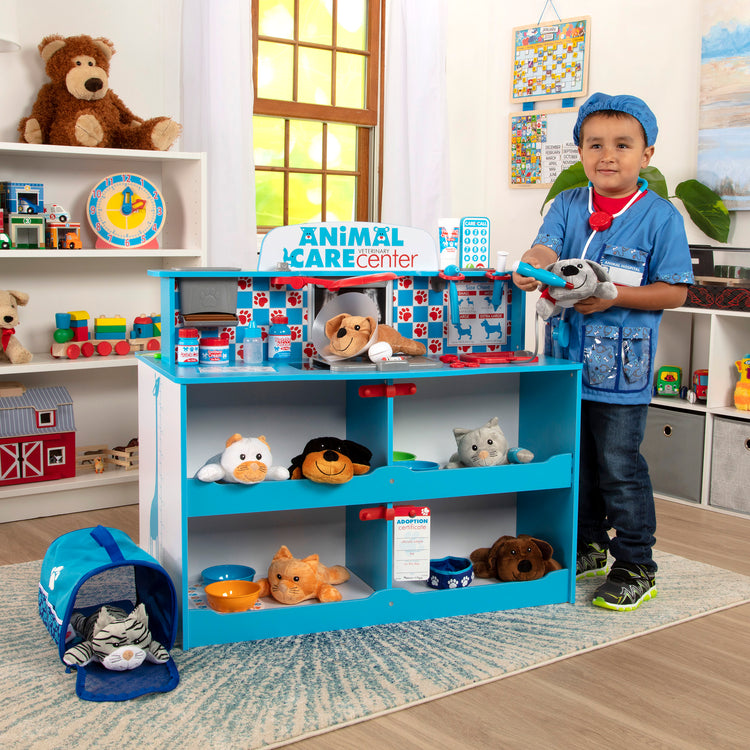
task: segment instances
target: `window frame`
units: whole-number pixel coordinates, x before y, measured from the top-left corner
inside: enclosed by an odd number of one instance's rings
[[[372,220],[376,204],[372,175],[376,154],[372,146],[382,104],[382,93],[379,88],[382,72],[382,46],[381,29],[385,13],[384,0],[368,0],[367,37],[367,49],[362,51],[336,45],[335,27],[331,46],[298,41],[299,32],[298,27],[299,0],[294,0],[295,20],[294,39],[288,40],[262,36],[258,34],[259,0],[252,0],[254,116],[268,116],[284,119],[284,166],[255,168],[262,171],[284,173],[283,212],[283,225],[288,224],[289,208],[289,175],[295,173],[322,175],[324,189],[327,174],[353,174],[350,170],[293,168],[289,166],[289,119],[311,120],[323,123],[323,164],[325,164],[326,124],[331,122],[357,126],[356,165],[355,218],[358,222]],[[335,52],[354,52],[368,58],[365,85],[365,106],[361,109],[262,98],[258,96],[257,73],[258,45],[260,41],[287,44],[293,48],[293,97],[297,91],[298,59],[300,46],[316,49],[332,50],[332,87],[336,86]],[[326,189],[322,190],[321,215],[326,216]],[[332,0],[334,11],[345,0]],[[270,231],[272,226],[258,226],[258,232]]]

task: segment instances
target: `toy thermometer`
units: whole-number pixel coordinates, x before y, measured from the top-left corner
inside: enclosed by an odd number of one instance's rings
[[[520,275],[533,278],[549,286],[556,287],[574,288],[572,282],[567,282],[559,276],[545,269],[536,268],[525,262],[519,261],[512,265],[512,270]]]

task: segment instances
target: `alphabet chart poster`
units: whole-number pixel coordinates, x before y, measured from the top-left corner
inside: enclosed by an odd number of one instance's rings
[[[573,129],[576,121],[578,110],[573,108],[559,110],[541,111],[531,111],[510,115],[510,187],[537,188],[550,187],[559,173],[579,160],[578,150],[573,140]]]
[[[590,17],[582,17],[531,26],[514,28],[514,57],[511,102],[531,102],[554,98],[585,96],[587,91],[590,31]]]

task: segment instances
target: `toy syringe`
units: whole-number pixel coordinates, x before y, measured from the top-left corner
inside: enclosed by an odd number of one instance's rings
[[[512,271],[518,273],[519,275],[533,278],[548,286],[559,287],[573,288],[573,283],[566,281],[559,276],[545,269],[537,268],[525,262],[518,261],[512,265]]]

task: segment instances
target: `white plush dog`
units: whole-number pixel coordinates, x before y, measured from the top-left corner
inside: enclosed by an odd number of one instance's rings
[[[573,285],[572,288],[541,285],[542,297],[537,301],[536,310],[539,316],[544,320],[558,314],[565,308],[573,307],[577,301],[591,297],[598,297],[604,299],[613,299],[617,297],[616,287],[610,280],[606,271],[600,264],[584,259],[559,260],[545,268]]]
[[[270,448],[264,436],[244,438],[238,433],[233,435],[227,440],[225,451],[211,458],[205,465],[200,468],[196,476],[200,480],[206,482],[223,481],[244,484],[254,484],[262,482],[289,479],[289,471],[286,467],[272,465],[272,457]]]
[[[0,290],[0,333],[1,339],[0,350],[11,364],[23,364],[32,360],[33,356],[18,340],[15,335],[15,328],[19,323],[17,306],[25,306],[29,299],[29,295],[23,292],[11,290]]]

